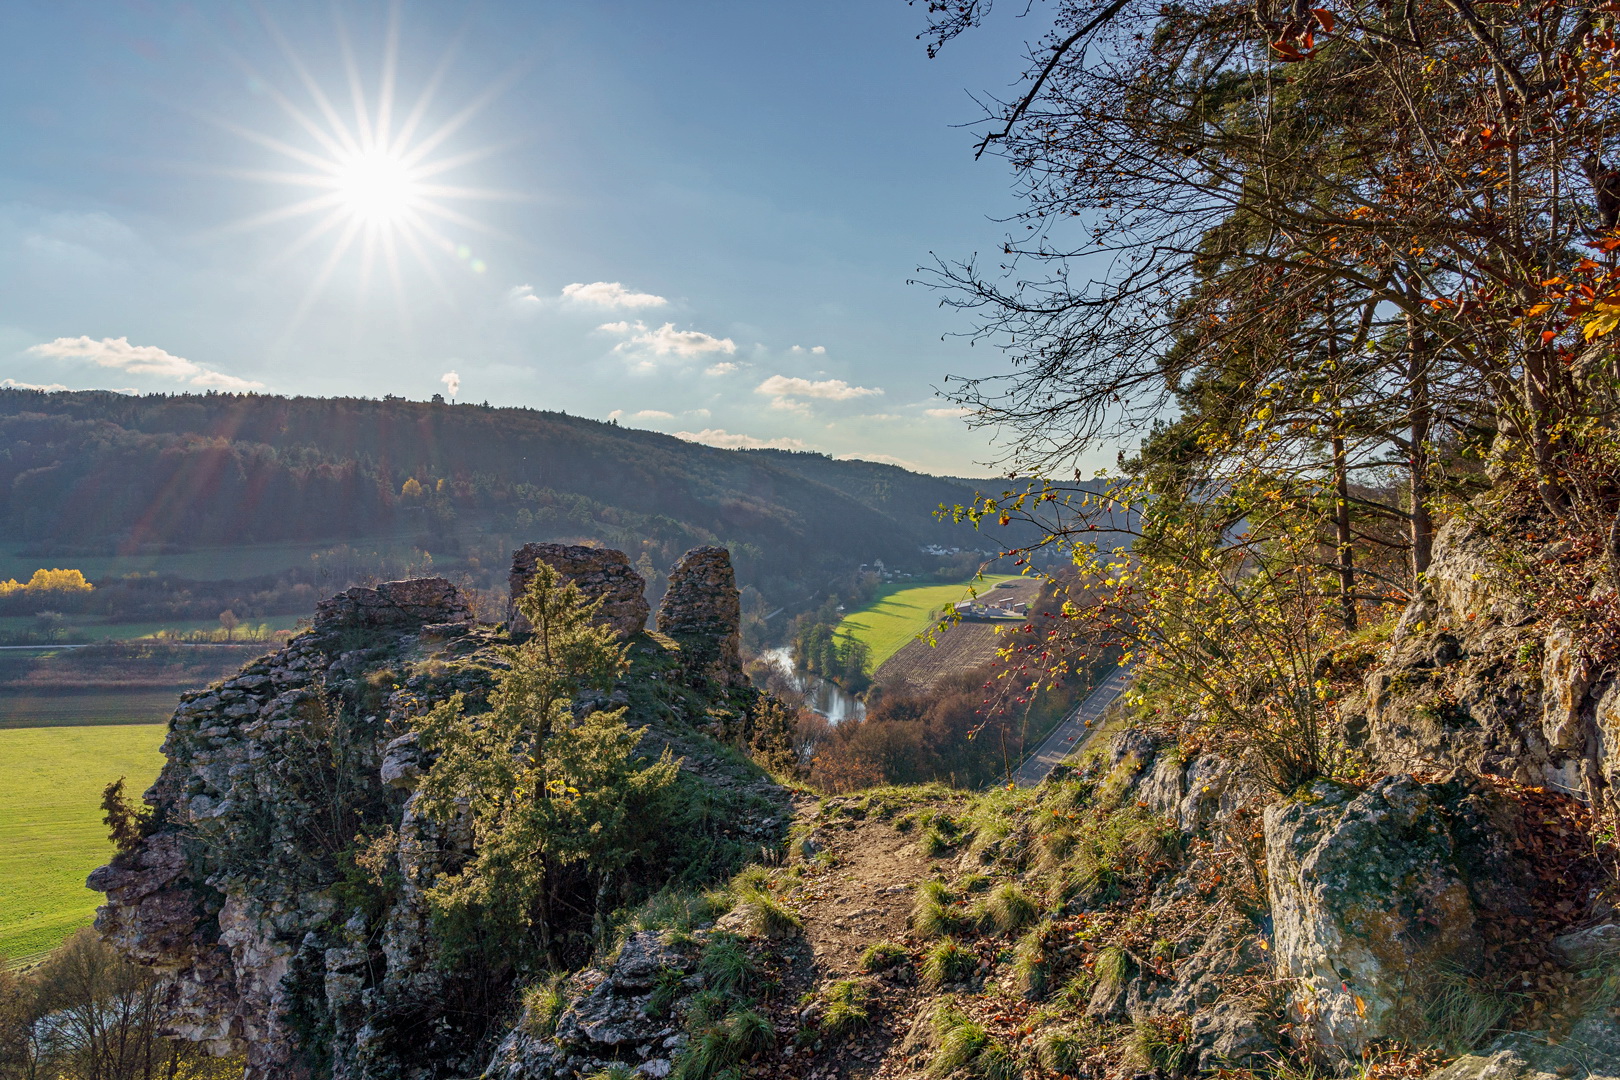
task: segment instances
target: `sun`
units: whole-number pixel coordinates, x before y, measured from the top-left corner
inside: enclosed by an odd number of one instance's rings
[[[381,149],[372,149],[338,162],[332,183],[342,203],[357,220],[373,225],[393,226],[405,220],[410,212],[419,208],[422,194],[419,183],[400,156]]]
[[[447,61],[430,74],[413,102],[402,100],[399,10],[391,4],[374,90],[369,92],[340,21],[337,34],[344,44],[343,95],[329,93],[264,11],[265,26],[294,76],[292,91],[249,67],[246,73],[267,92],[290,124],[288,132],[272,135],[212,115],[208,119],[278,157],[284,167],[224,170],[228,176],[309,191],[309,195],[225,226],[218,234],[259,229],[304,218],[314,220],[273,259],[278,264],[326,241],[329,245],[325,259],[310,281],[294,323],[341,266],[358,262],[358,283],[366,288],[380,266],[391,280],[402,312],[411,309],[404,296],[400,263],[408,254],[443,291],[437,265],[450,258],[474,273],[483,272],[483,262],[471,256],[469,232],[500,235],[453,205],[467,200],[520,198],[514,193],[448,182],[456,173],[494,152],[492,148],[457,149],[452,146],[476,115],[499,95],[500,83],[431,124]]]

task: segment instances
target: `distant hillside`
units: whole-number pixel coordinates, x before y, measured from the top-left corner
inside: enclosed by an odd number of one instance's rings
[[[284,540],[344,542],[377,535],[431,538],[434,554],[474,545],[493,559],[497,543],[539,539],[593,539],[647,556],[660,570],[691,546],[715,542],[732,548],[744,580],[778,593],[878,559],[897,569],[926,573],[941,562],[925,546],[993,548],[1007,540],[936,520],[936,507],[972,499],[972,485],[869,462],[837,461],[820,454],[715,449],[664,435],[552,412],[397,400],[293,398],[232,394],[130,396],[113,393],[0,390],[0,544],[44,557],[139,554]]]

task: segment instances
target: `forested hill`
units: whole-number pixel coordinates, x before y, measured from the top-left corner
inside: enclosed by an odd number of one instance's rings
[[[380,535],[485,536],[496,533],[520,539],[592,539],[647,555],[661,565],[698,543],[731,545],[746,576],[786,584],[880,559],[897,568],[928,570],[940,562],[920,550],[927,545],[990,549],[1008,540],[939,521],[935,509],[973,498],[972,483],[921,475],[893,466],[804,453],[724,450],[560,413],[439,402],[217,394],[129,396],[110,392],[0,391],[0,542],[43,555],[145,553],[274,540],[342,541]]]

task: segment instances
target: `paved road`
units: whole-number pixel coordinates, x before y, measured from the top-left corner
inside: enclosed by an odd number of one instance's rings
[[[1092,691],[1076,710],[1060,724],[1035,752],[1026,759],[1012,777],[1012,782],[1021,787],[1035,786],[1045,779],[1057,765],[1081,748],[1095,728],[1104,711],[1122,694],[1129,682],[1129,670],[1123,667],[1116,667],[1112,673]]]

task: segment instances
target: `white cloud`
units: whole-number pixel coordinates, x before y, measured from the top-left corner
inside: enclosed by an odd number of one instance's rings
[[[624,415],[624,411],[621,409],[616,409],[611,411],[608,415],[608,420],[616,420],[620,418]]]
[[[525,284],[513,288],[508,294],[508,302],[522,310],[531,310],[546,303],[543,299],[536,295],[532,286]]]
[[[939,408],[930,408],[925,410],[926,415],[936,418],[960,418],[971,414],[974,410],[964,407],[941,407]]]
[[[807,348],[799,345],[794,345],[788,350],[792,353],[802,354],[808,352],[814,354],[825,354],[827,350],[824,346],[815,346]]]
[[[740,365],[734,362],[728,361],[720,361],[704,369],[704,374],[711,376],[720,376],[730,374],[740,370]]]
[[[461,388],[461,379],[458,373],[452,370],[441,376],[441,380],[446,386],[447,392],[450,397],[454,398],[458,396]]]
[[[75,338],[58,338],[51,342],[32,346],[27,351],[35,355],[58,359],[87,359],[102,367],[117,369],[133,374],[148,375],[185,381],[192,385],[231,390],[262,389],[263,383],[242,379],[168,353],[159,347],[131,345],[126,337],[95,340],[85,335]]]
[[[825,354],[827,349],[823,346],[817,345],[819,346],[813,346],[810,351],[814,354]]]
[[[674,419],[674,414],[666,411],[653,409],[641,410],[631,415],[631,419],[638,420],[663,419]]]
[[[673,433],[677,438],[722,448],[735,449],[760,449],[765,448],[799,450],[808,449],[807,444],[800,440],[786,437],[771,439],[764,439],[742,434],[731,433],[721,429],[705,429],[698,432],[690,432],[682,431]]]
[[[844,401],[882,394],[883,389],[854,386],[840,379],[812,380],[773,374],[756,387],[755,392],[772,399],[770,407],[802,413],[808,411],[808,404],[804,399],[817,399],[831,401]]]
[[[68,387],[60,383],[44,384],[35,384],[20,382],[10,377],[0,381],[0,388],[16,389],[49,392],[68,391]]]
[[[856,418],[865,421],[890,422],[902,420],[906,418],[899,414],[883,413],[866,414]]]
[[[730,355],[736,352],[736,344],[730,338],[719,338],[700,331],[675,329],[672,323],[667,322],[655,329],[650,329],[642,322],[619,321],[600,325],[598,330],[627,338],[615,346],[615,351],[640,358],[637,369],[647,371],[656,368],[656,358],[673,358],[685,360],[718,353]]]
[[[665,298],[654,294],[634,292],[627,289],[619,282],[596,282],[588,284],[573,283],[563,287],[562,299],[609,308],[630,308],[659,307],[667,305],[669,301]]]

